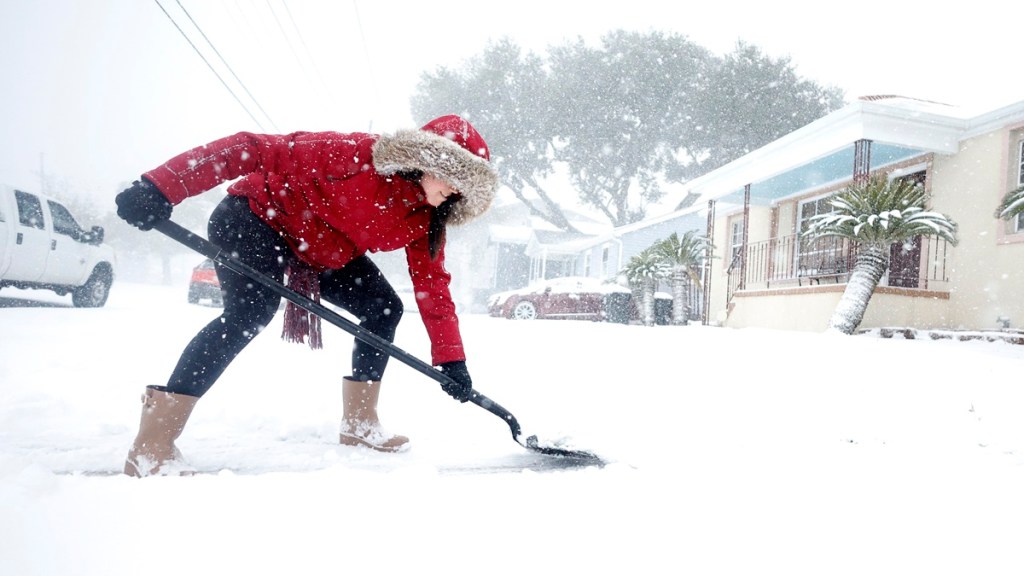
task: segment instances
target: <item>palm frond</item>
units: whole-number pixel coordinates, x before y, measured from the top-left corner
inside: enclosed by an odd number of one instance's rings
[[[811,238],[835,236],[851,239],[861,243],[869,243],[884,246],[906,241],[918,235],[937,236],[955,245],[957,241],[955,223],[946,215],[926,209],[927,196],[923,187],[906,180],[888,180],[885,175],[877,174],[863,182],[854,183],[838,193],[831,201],[834,211],[812,217],[805,236]]]
[[[1009,191],[1004,197],[996,212],[996,217],[1008,220],[1012,219],[1024,211],[1024,184],[1014,190]]]
[[[668,268],[664,260],[653,245],[631,258],[621,272],[631,284],[638,283],[646,279],[651,280],[663,278],[667,274]]]
[[[667,238],[656,243],[654,247],[658,255],[671,265],[679,266],[694,267],[698,266],[702,261],[714,248],[708,237],[699,235],[695,230],[688,230],[680,237],[675,231]]]
[[[700,268],[703,264],[705,259],[713,257],[712,253],[714,248],[713,244],[707,236],[699,235],[696,230],[688,230],[680,237],[675,231],[667,238],[655,243],[653,247],[671,271],[682,269],[696,287],[702,285]]]

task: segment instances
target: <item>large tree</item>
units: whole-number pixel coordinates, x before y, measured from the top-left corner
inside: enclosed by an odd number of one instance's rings
[[[536,214],[566,230],[572,230],[547,182],[557,169],[567,174],[579,200],[603,213],[613,225],[622,225],[645,218],[648,205],[662,195],[666,184],[685,181],[732,160],[840,107],[843,93],[799,79],[788,59],[770,59],[755,48],[740,43],[735,52],[720,58],[680,35],[655,32],[644,34],[617,31],[604,36],[596,47],[579,40],[550,48],[546,57],[523,52],[508,38],[491,45],[460,70],[443,68],[423,75],[411,108],[418,122],[440,114],[455,112],[466,115],[488,138],[503,182]]]
[[[816,120],[843,106],[843,92],[835,87],[826,88],[798,76],[789,58],[771,58],[754,46],[739,41],[734,51],[715,63],[698,116],[708,129],[694,133],[694,144],[708,159],[699,165],[702,172],[719,167]]]
[[[849,239],[860,245],[847,285],[829,322],[828,329],[852,335],[861,322],[874,290],[889,266],[890,247],[894,244],[907,242],[918,236],[936,236],[953,244],[957,243],[955,224],[948,216],[926,209],[927,196],[923,186],[909,179],[888,180],[885,174],[876,174],[866,180],[855,182],[834,196],[831,201],[834,211],[812,217],[810,226],[804,234],[809,238],[836,237]]]
[[[599,47],[589,47],[581,41],[553,49],[550,56],[552,95],[567,104],[552,126],[557,135],[556,160],[563,162],[582,202],[600,211],[616,226],[625,225],[643,219],[647,203],[658,201],[664,192],[665,172],[680,165],[698,161],[695,151],[688,148],[698,110],[713,57],[708,51],[677,35],[614,32],[605,36]]]
[[[574,230],[558,203],[545,187],[544,181],[553,172],[552,143],[556,133],[551,129],[551,118],[556,114],[552,108],[556,103],[546,96],[548,73],[542,60],[532,53],[525,54],[510,40],[505,39],[487,47],[481,55],[469,61],[465,68],[457,71],[443,68],[432,74],[424,74],[411,104],[413,114],[421,123],[438,116],[455,112],[465,116],[485,135],[493,153],[492,160],[499,172],[501,181],[530,209],[531,214],[538,216],[567,231]]]

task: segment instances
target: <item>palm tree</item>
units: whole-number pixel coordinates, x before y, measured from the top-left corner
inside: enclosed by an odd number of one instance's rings
[[[864,181],[855,182],[835,195],[831,202],[834,212],[812,216],[809,229],[803,234],[811,239],[832,236],[856,241],[860,247],[846,288],[829,322],[828,329],[851,335],[862,320],[873,292],[889,266],[889,251],[892,244],[907,242],[917,236],[936,236],[956,245],[956,225],[948,216],[925,209],[927,196],[923,187],[909,180],[888,180],[884,174],[877,174]]]
[[[646,326],[653,326],[655,322],[655,291],[658,281],[665,276],[666,270],[664,262],[653,245],[631,258],[621,272],[626,278],[635,294],[639,293],[641,298],[640,314],[642,323]]]
[[[669,266],[671,283],[673,290],[673,305],[672,324],[677,325],[687,325],[689,317],[690,286],[700,287],[700,269],[704,259],[713,247],[707,237],[698,235],[696,230],[689,230],[681,237],[675,233],[654,245],[659,257]]]
[[[1005,195],[997,210],[996,214],[997,218],[1002,218],[1006,220],[1010,220],[1024,211],[1024,184],[1014,190],[1012,190]]]

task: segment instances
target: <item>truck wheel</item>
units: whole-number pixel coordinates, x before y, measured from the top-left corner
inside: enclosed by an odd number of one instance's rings
[[[102,307],[108,298],[110,287],[112,283],[112,276],[109,270],[96,268],[93,272],[85,284],[73,290],[72,295],[73,306],[85,308]]]

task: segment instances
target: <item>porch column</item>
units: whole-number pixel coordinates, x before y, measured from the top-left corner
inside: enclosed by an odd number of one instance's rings
[[[703,284],[701,321],[702,325],[708,325],[712,275],[711,268],[712,253],[707,253],[703,263]],[[706,234],[709,244],[714,243],[714,232],[715,212],[716,200],[708,200],[708,212],[706,230]]]
[[[862,139],[854,142],[854,154],[853,181],[859,183],[867,180],[871,169],[871,140]]]
[[[751,184],[747,183],[744,188],[743,228],[742,233],[741,249],[740,258],[740,280],[738,286],[739,291],[745,289],[747,260],[747,250],[749,235],[750,201],[750,196]]]

